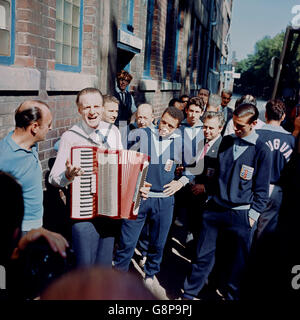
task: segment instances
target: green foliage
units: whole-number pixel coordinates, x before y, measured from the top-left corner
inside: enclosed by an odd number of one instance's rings
[[[241,78],[236,80],[235,85],[235,92],[241,94],[250,93],[258,97],[269,98],[271,96],[274,79],[271,78],[269,74],[269,68],[272,57],[275,56],[280,57],[280,53],[282,49],[285,32],[281,32],[272,38],[267,36],[260,40],[255,44],[255,49],[254,54],[248,55],[248,57],[238,62],[236,66],[236,72],[241,73]]]

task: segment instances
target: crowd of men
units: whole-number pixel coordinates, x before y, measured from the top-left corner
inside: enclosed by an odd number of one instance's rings
[[[56,159],[48,177],[49,183],[55,187],[68,189],[74,180],[84,174],[84,169],[71,163],[70,153],[73,146],[96,146],[103,149],[130,149],[149,155],[150,162],[144,186],[140,190],[142,198],[137,218],[117,220],[101,216],[97,218],[71,221],[71,235],[70,244],[60,235],[43,228],[43,203],[42,172],[38,158],[37,143],[45,139],[52,125],[52,115],[49,107],[42,101],[28,100],[21,104],[15,113],[16,127],[0,143],[0,164],[1,176],[9,175],[22,186],[23,212],[10,227],[6,236],[7,247],[1,250],[1,261],[6,264],[10,254],[26,247],[27,243],[34,242],[38,237],[45,236],[53,249],[65,257],[67,246],[71,247],[76,257],[76,267],[91,267],[97,265],[127,273],[136,248],[142,253],[140,264],[145,272],[144,284],[152,292],[155,276],[159,273],[169,232],[173,223],[181,228],[184,224],[187,230],[186,244],[192,243],[192,258],[191,269],[185,276],[182,299],[195,300],[208,281],[214,283],[218,297],[227,300],[239,300],[241,295],[241,284],[251,252],[256,251],[262,238],[277,231],[279,213],[283,199],[282,172],[295,152],[296,140],[300,131],[299,117],[295,119],[294,132],[288,132],[283,128],[286,112],[284,103],[279,100],[269,100],[265,107],[265,121],[260,120],[255,97],[247,94],[236,101],[234,111],[229,105],[232,95],[231,91],[223,90],[220,95],[210,93],[209,89],[201,88],[197,96],[183,95],[179,98],[171,99],[159,119],[155,119],[153,105],[146,103],[136,106],[133,96],[126,89],[133,77],[124,70],[118,73],[114,96],[104,95],[96,88],[85,88],[78,93],[76,103],[81,120],[64,133],[59,140]],[[218,281],[212,280],[215,261],[227,267],[218,268]],[[215,259],[218,254],[224,259]],[[217,241],[221,237],[223,242]]]

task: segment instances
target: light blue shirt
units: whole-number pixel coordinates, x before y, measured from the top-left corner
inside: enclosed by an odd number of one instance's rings
[[[241,138],[237,137],[234,133],[233,135],[235,139],[234,141],[233,154],[234,160],[235,160],[248,148],[249,144],[251,144],[255,145],[258,137],[258,134],[257,134],[254,129],[253,132],[249,135],[245,137]]]
[[[42,227],[43,209],[43,199],[42,176],[42,171],[38,156],[37,145],[35,145],[29,150],[21,148],[12,138],[13,131],[11,131],[5,138],[0,141],[0,170],[1,170],[10,174],[22,185],[24,204],[24,216],[22,224],[22,231],[28,231],[34,228]]]

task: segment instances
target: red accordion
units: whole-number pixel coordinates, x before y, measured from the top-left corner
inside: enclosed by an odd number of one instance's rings
[[[141,197],[139,190],[144,184],[149,164],[149,156],[132,150],[105,150],[92,146],[71,147],[71,162],[73,166],[81,167],[84,171],[84,175],[75,177],[71,187],[71,219],[90,219],[99,216],[104,216],[116,219],[136,219],[138,213]]]

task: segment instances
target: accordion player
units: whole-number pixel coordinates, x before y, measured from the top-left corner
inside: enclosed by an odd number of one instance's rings
[[[71,186],[71,218],[80,220],[89,219],[99,216],[104,216],[116,219],[130,219],[135,220],[137,216],[141,199],[139,190],[144,184],[149,164],[149,156],[132,150],[104,150],[94,146],[71,147],[71,161],[74,166],[80,167],[84,170],[84,174],[75,178]]]

